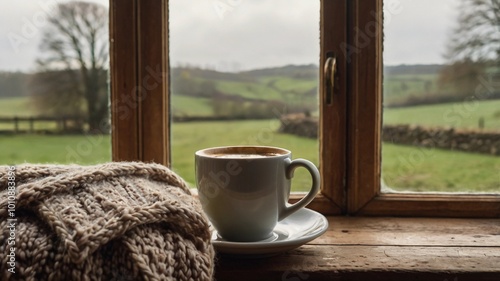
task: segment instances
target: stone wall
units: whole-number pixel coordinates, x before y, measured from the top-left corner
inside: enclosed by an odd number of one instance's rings
[[[480,130],[458,130],[451,128],[429,128],[420,126],[404,125],[384,125],[381,139],[385,142],[408,145],[436,148],[486,154],[500,156],[500,132],[491,132]],[[311,138],[318,138],[318,119],[314,117],[308,117],[303,114],[292,114],[281,117],[281,123],[280,132]]]
[[[296,135],[309,138],[318,138],[318,118],[314,117],[307,116],[301,112],[297,114],[289,114],[284,116],[279,120],[282,122],[278,132]]]
[[[420,126],[402,125],[387,125],[383,127],[382,137],[382,141],[400,144],[419,146],[461,151],[495,155],[500,155],[500,133],[477,130],[459,130],[451,128],[428,128]]]

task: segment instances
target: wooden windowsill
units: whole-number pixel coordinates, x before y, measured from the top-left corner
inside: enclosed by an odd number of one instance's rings
[[[500,219],[453,219],[431,218],[353,217],[328,217],[330,227],[324,235],[308,244],[284,254],[264,259],[237,259],[220,255],[216,261],[216,280],[312,280],[427,280],[452,281],[475,280],[500,280]]]

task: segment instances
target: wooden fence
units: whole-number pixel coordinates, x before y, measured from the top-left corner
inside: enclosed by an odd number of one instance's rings
[[[81,117],[69,116],[52,117],[50,116],[37,116],[23,117],[15,116],[13,117],[0,117],[0,132],[5,133],[12,133],[16,134],[23,133],[36,133],[40,132],[47,133],[70,132],[81,131],[85,122]],[[43,128],[37,128],[36,123],[44,123]],[[6,126],[1,124],[12,124]],[[52,126],[46,126],[51,123],[52,123]]]

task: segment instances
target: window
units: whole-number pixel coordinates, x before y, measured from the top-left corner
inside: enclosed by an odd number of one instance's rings
[[[319,148],[317,134],[319,69],[319,0],[225,1],[185,0],[169,0],[170,88],[172,134],[171,139],[172,168],[194,188],[194,152],[207,147],[229,145],[262,145],[288,148],[295,158],[305,158],[318,165]],[[310,174],[304,169],[299,169],[294,172],[292,191],[307,191],[311,184]]]
[[[322,175],[322,193],[310,206],[326,214],[399,215],[486,217],[498,216],[500,212],[500,198],[495,195],[472,196],[468,195],[390,194],[381,192],[380,183],[382,96],[382,1],[332,1],[322,0],[321,5],[321,65],[335,53],[337,61],[335,85],[328,96],[324,95],[327,89],[324,77],[320,76],[321,97],[320,116],[320,168]],[[170,123],[169,88],[168,1],[120,1],[112,0],[111,5],[112,62],[113,152],[113,160],[131,160],[154,161],[170,166]]]
[[[353,40],[358,47],[365,46],[362,50],[354,56],[350,84],[352,88],[349,94],[351,99],[349,117],[351,126],[348,135],[349,143],[354,144],[349,150],[348,159],[354,159],[349,166],[349,212],[358,214],[397,215],[456,216],[472,217],[479,216],[497,216],[500,205],[499,197],[495,195],[469,195],[427,194],[381,193],[380,182],[380,141],[382,106],[382,58],[382,32],[376,32],[372,40],[360,42],[365,36],[361,32],[368,32],[374,21],[373,14],[381,18],[382,8],[382,1],[374,1],[370,3],[354,1],[351,8],[356,12],[352,19]],[[377,24],[379,28],[382,21],[378,19]]]
[[[495,93],[500,90],[496,82],[496,64],[489,49],[494,48],[493,39],[481,32],[492,29],[492,22],[482,21],[495,14],[490,8],[493,3],[450,0],[436,2],[402,0],[394,1],[386,0],[384,4],[384,15],[383,89],[382,168],[383,192],[435,192],[489,194],[500,193],[499,173],[500,169],[500,143],[495,140],[500,137],[500,121],[495,116],[500,115],[499,104]],[[484,47],[473,45],[471,41],[474,35],[484,42]],[[475,9],[486,13],[472,13]]]
[[[0,70],[0,148],[0,157],[2,164],[43,163],[66,163],[94,164],[111,160],[111,149],[109,125],[110,114],[109,110],[108,79],[109,62],[108,43],[108,2],[104,0],[96,0],[91,2],[67,1],[29,1],[5,3],[1,12],[3,36],[0,51],[2,55]],[[86,64],[86,79],[82,70]]]

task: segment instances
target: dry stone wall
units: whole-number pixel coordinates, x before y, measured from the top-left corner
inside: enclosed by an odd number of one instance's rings
[[[278,132],[285,133],[310,138],[318,138],[318,119],[315,117],[309,117],[304,114],[300,113],[298,114],[291,114],[283,116],[280,120],[281,121],[281,125]]]
[[[382,137],[382,141],[391,143],[443,149],[479,153],[500,156],[500,132],[487,131],[481,130],[460,130],[449,128],[426,127],[409,125],[385,125],[383,128]],[[280,132],[311,138],[318,138],[318,119],[313,117],[308,117],[303,114],[292,114],[281,117],[281,123]]]
[[[451,128],[429,128],[420,126],[402,125],[393,125],[389,126],[385,125],[383,129],[382,136],[383,141],[392,143],[410,145],[427,147],[478,153],[500,156],[500,132],[490,132],[479,130],[459,130]]]

